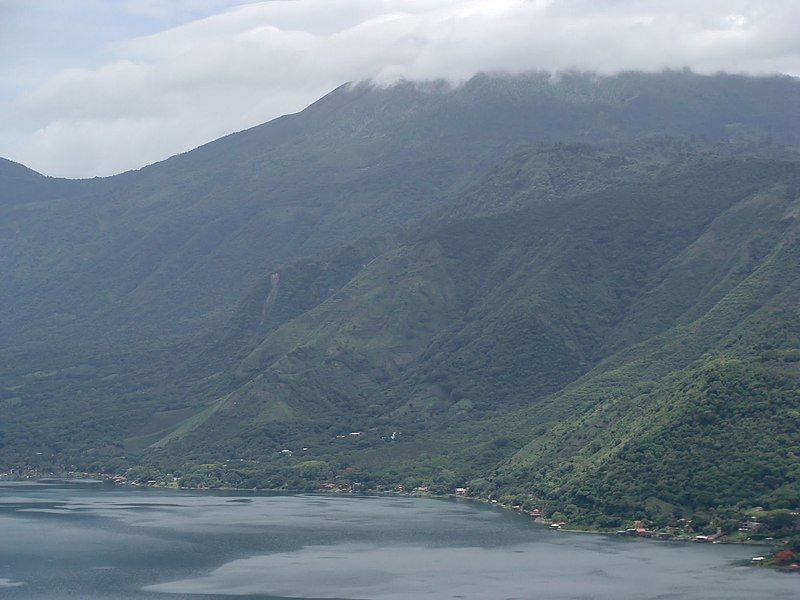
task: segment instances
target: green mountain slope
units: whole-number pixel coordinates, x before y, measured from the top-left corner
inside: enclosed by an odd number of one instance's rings
[[[555,141],[575,141],[615,145],[665,136],[725,141],[741,151],[784,153],[783,148],[800,146],[800,85],[792,78],[753,79],[733,76],[702,77],[683,71],[652,75],[632,73],[606,78],[577,74],[554,79],[542,75],[477,77],[461,87],[403,84],[384,89],[367,86],[343,86],[304,111],[231,136],[141,170],[99,180],[70,181],[51,179],[23,182],[7,168],[1,171],[3,195],[0,236],[6,251],[0,288],[0,299],[7,308],[0,320],[0,334],[18,347],[30,347],[29,361],[37,357],[35,342],[46,339],[48,347],[86,345],[89,353],[114,350],[155,336],[164,341],[184,340],[228,318],[236,304],[264,273],[302,257],[382,231],[426,212],[523,143]]]
[[[355,469],[360,479],[390,485],[432,483],[449,487],[485,476],[482,487],[517,498],[532,495],[550,509],[583,520],[644,515],[662,519],[664,511],[693,511],[745,502],[771,504],[791,496],[798,482],[791,452],[780,458],[780,448],[797,448],[791,424],[797,415],[796,257],[797,203],[800,199],[800,167],[793,163],[694,156],[665,159],[660,165],[573,146],[519,152],[463,195],[462,205],[406,230],[339,289],[315,307],[271,331],[229,374],[231,389],[203,417],[149,449],[146,460],[170,469],[180,465],[188,481],[203,482],[210,472],[193,466],[235,459],[239,467],[217,467],[215,481],[303,485],[295,469],[309,461],[325,467],[309,475],[310,481]],[[584,193],[593,178],[597,192]],[[309,271],[319,278],[318,263]]]
[[[788,195],[767,194],[732,209],[749,217],[741,225],[753,231],[772,221],[771,251],[743,273],[738,261],[716,278],[731,288],[696,318],[682,317],[677,325],[604,361],[592,372],[549,402],[570,408],[550,431],[519,452],[504,469],[501,480],[508,484],[521,478],[527,487],[560,504],[574,503],[577,512],[633,515],[655,498],[653,518],[659,517],[665,503],[686,510],[741,503],[794,506],[800,498],[800,485],[796,464],[798,402],[800,398],[797,364],[800,359],[797,320],[798,280],[797,203],[800,196],[796,188]],[[724,263],[728,257],[717,255],[717,262]],[[760,207],[762,220],[753,213]]]

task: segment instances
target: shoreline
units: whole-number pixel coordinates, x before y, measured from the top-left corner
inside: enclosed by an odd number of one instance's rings
[[[398,497],[464,501],[483,504],[523,517],[529,522],[537,526],[546,527],[556,532],[599,535],[613,537],[634,537],[659,542],[730,544],[775,548],[777,544],[758,540],[699,540],[690,536],[626,534],[622,536],[619,531],[575,528],[563,524],[557,528],[551,528],[556,522],[541,516],[533,516],[523,510],[491,499],[455,493],[439,494],[428,492],[388,490],[343,490],[318,488],[312,491],[307,490],[278,488],[196,487],[164,484],[156,482],[139,483],[126,480],[122,481],[114,480],[125,476],[95,474],[87,474],[87,477],[34,477],[16,480],[7,479],[2,481],[34,481],[44,483],[52,482],[87,483],[142,489],[150,489],[205,492],[232,492],[278,494],[307,494],[325,496]]]
[[[545,527],[551,531],[584,535],[589,534],[613,537],[632,537],[647,541],[680,543],[733,544],[744,546],[762,547],[769,550],[764,556],[758,556],[742,561],[741,566],[766,569],[773,571],[798,574],[800,570],[795,566],[776,563],[773,558],[779,548],[779,544],[759,540],[697,539],[691,536],[679,536],[648,531],[649,536],[626,532],[573,528],[562,522],[557,523],[542,516],[534,516],[518,506],[512,506],[490,498],[485,498],[457,493],[440,494],[424,491],[330,489],[320,488],[312,490],[277,488],[195,487],[166,484],[153,481],[142,483],[127,480],[124,476],[112,476],[87,473],[85,477],[37,477],[31,476],[19,479],[4,479],[0,481],[18,482],[55,483],[59,482],[77,484],[108,485],[121,488],[146,489],[199,492],[225,492],[259,494],[306,495],[337,497],[374,497],[423,498],[435,500],[461,501],[481,504],[498,509],[526,520],[531,525]],[[558,523],[559,527],[551,527]]]

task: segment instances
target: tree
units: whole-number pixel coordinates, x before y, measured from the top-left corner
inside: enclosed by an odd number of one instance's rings
[[[791,550],[785,549],[787,550],[782,550],[776,553],[773,558],[776,563],[781,564],[787,564],[794,561],[796,557],[795,553]]]

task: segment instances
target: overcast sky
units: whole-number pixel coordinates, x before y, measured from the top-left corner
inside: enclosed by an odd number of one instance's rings
[[[613,73],[623,69],[655,70],[688,67],[697,71],[800,75],[800,0],[79,0],[0,0],[0,154],[47,174],[74,177],[108,175],[154,162],[227,134],[300,109],[343,82],[370,78],[388,84],[400,78],[465,80],[477,72],[576,69]]]

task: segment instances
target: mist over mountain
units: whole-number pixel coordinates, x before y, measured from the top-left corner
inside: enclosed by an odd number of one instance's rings
[[[790,77],[704,76],[681,70],[660,73],[480,75],[463,84],[343,85],[302,111],[227,137],[149,167],[107,178],[72,180],[45,177],[11,161],[0,161],[0,384],[0,467],[121,472],[132,468],[158,479],[174,475],[187,485],[317,489],[323,482],[345,480],[367,486],[468,487],[478,493],[532,501],[572,519],[613,527],[618,520],[644,514],[653,520],[757,504],[786,508],[800,503],[800,475],[797,471],[800,335],[797,325],[800,177],[800,81]]]
[[[701,74],[800,75],[800,41],[795,31],[800,9],[794,0],[672,0],[668,2],[633,0],[413,0],[304,0],[300,3],[253,0],[132,0],[94,5],[90,11],[81,0],[32,4],[26,0],[4,0],[2,40],[5,60],[0,67],[0,154],[50,175],[74,177],[112,174],[146,165],[306,106],[345,81],[373,81],[385,84],[442,80],[459,85],[482,73],[566,72],[579,69],[609,76],[632,70],[655,73],[665,69],[691,69]]]

